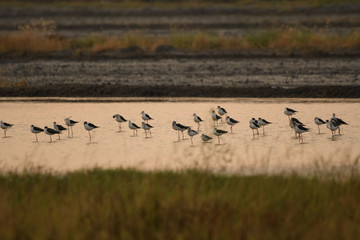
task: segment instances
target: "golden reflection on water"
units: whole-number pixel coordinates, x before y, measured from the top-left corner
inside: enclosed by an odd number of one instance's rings
[[[7,132],[8,138],[0,137],[0,163],[3,171],[41,166],[43,169],[57,171],[70,171],[84,168],[101,167],[109,168],[116,167],[129,167],[148,170],[199,168],[235,173],[276,172],[290,170],[302,171],[307,168],[334,166],[344,164],[352,164],[360,154],[360,131],[357,123],[360,118],[360,101],[333,100],[283,99],[236,99],[232,100],[214,99],[190,99],[171,101],[164,101],[90,102],[20,102],[4,101],[0,102],[0,119],[15,125]],[[233,128],[233,132],[221,136],[222,145],[217,145],[216,137],[212,135],[213,124],[210,112],[219,105],[227,109],[230,116],[241,122]],[[49,143],[49,137],[43,133],[39,134],[39,142],[35,142],[35,136],[30,131],[30,125],[53,127],[53,122],[64,125],[64,118],[70,117],[81,122],[73,127],[74,138],[68,138],[67,131],[63,133],[60,140],[53,136],[54,143]],[[142,109],[155,119],[149,123],[154,126],[151,138],[145,138],[144,130],[140,130],[135,138],[127,125],[123,123],[123,131],[118,133],[118,123],[111,117],[117,113],[141,126],[141,114]],[[341,127],[343,135],[331,142],[331,134],[325,125],[321,126],[322,133],[318,134],[313,120],[315,116],[328,120],[334,112],[339,117],[348,122],[348,126]],[[186,133],[186,139],[177,143],[177,134],[170,125],[174,121],[197,128],[192,116],[193,112],[204,119],[198,135],[194,137],[194,147],[190,146],[190,140]],[[312,131],[304,134],[304,144],[299,144],[288,124],[288,119],[283,113],[284,107],[292,107],[300,112],[295,116],[305,123]],[[273,123],[266,128],[266,135],[254,139],[248,121],[253,117],[261,117]],[[82,121],[89,121],[101,127],[92,131],[92,142],[89,143],[88,133],[83,126]],[[212,143],[202,143],[200,138],[201,132],[214,137]],[[229,126],[223,123],[218,128],[229,131]]]

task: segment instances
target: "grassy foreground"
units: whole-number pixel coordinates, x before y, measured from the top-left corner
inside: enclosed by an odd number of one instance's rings
[[[357,174],[344,180],[332,178],[290,176],[223,176],[197,171],[173,172],[141,172],[133,170],[95,170],[75,172],[60,176],[43,173],[1,174],[0,179],[0,239],[317,239],[360,239],[360,203],[360,179]]]

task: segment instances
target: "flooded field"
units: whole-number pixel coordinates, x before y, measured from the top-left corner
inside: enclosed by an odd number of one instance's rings
[[[353,163],[360,154],[360,130],[357,125],[360,114],[360,100],[297,99],[183,99],[158,99],[161,101],[144,101],[144,99],[113,99],[114,102],[40,102],[26,101],[22,102],[4,101],[0,103],[1,120],[15,124],[7,133],[7,138],[0,138],[0,164],[3,171],[35,167],[55,171],[70,171],[84,168],[101,167],[107,168],[118,167],[129,167],[148,170],[171,169],[183,169],[191,167],[209,168],[214,171],[223,171],[232,173],[276,172],[289,171],[304,171],[318,167],[327,168]],[[221,137],[221,145],[217,145],[217,139],[213,135],[213,124],[210,113],[219,105],[227,109],[229,116],[241,122],[233,128],[233,133],[228,133]],[[35,142],[35,135],[30,132],[30,125],[53,127],[54,121],[65,126],[64,118],[69,117],[81,122],[73,127],[74,137],[69,139],[66,131],[61,134],[61,140],[57,140],[57,136],[53,136],[53,143],[49,143],[49,137],[43,133],[39,134],[39,142]],[[123,124],[121,133],[112,116],[117,113],[141,126],[141,113],[142,109],[155,119],[149,122],[154,126],[151,138],[145,138],[144,130],[140,129],[137,136],[133,136],[127,124]],[[334,112],[350,125],[341,128],[342,134],[332,141],[330,132],[323,124],[320,135],[313,120],[315,116],[328,120]],[[312,130],[304,135],[304,143],[300,144],[294,137],[294,132],[289,126],[287,116],[282,112],[286,106],[300,111],[295,115]],[[194,112],[204,119],[198,135],[194,137],[194,144],[192,148],[189,136],[185,133],[185,140],[177,141],[177,133],[170,127],[173,120],[192,127],[196,130],[197,126],[192,117]],[[254,137],[249,126],[249,119],[261,117],[273,123],[266,128],[265,136]],[[89,143],[89,136],[83,125],[83,120],[93,123],[101,127],[92,131],[92,141]],[[200,136],[202,132],[215,138],[209,143],[202,143]],[[220,122],[219,129],[229,130],[229,125]]]

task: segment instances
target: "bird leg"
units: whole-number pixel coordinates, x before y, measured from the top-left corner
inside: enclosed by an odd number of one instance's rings
[[[192,136],[190,137],[191,139],[191,146],[193,146],[193,143]]]
[[[4,129],[4,136],[6,139],[6,129]]]
[[[73,130],[71,125],[71,134],[73,138]]]
[[[36,138],[37,143],[38,141],[37,134],[35,134]]]
[[[50,134],[50,144],[52,141],[52,136]]]
[[[320,128],[318,124],[318,134],[320,134]]]
[[[232,134],[232,125],[230,128]]]
[[[182,139],[185,140],[184,135],[184,131],[180,131],[182,132]]]
[[[263,136],[265,136],[265,132],[264,127],[263,125]]]
[[[68,137],[70,137],[70,127],[68,127]]]
[[[58,134],[58,138],[60,141],[60,134]]]
[[[90,131],[88,131],[89,135],[89,142],[91,142],[91,136]]]

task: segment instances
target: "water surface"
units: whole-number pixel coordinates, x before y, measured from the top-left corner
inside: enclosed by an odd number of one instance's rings
[[[129,167],[148,170],[171,169],[182,169],[190,167],[210,168],[215,171],[235,172],[275,172],[287,170],[303,171],[320,166],[329,167],[352,163],[360,153],[360,131],[357,125],[360,114],[360,100],[299,99],[159,99],[162,101],[146,101],[139,99],[112,99],[116,102],[76,102],[80,99],[64,99],[59,102],[34,102],[29,100],[16,102],[2,99],[0,103],[1,120],[15,124],[7,133],[7,138],[0,137],[0,163],[3,170],[39,167],[46,170],[59,171],[69,171],[98,166],[107,168],[118,167]],[[201,132],[212,136],[213,123],[211,119],[211,111],[219,105],[226,108],[230,116],[241,122],[233,128],[233,133],[229,133],[221,137],[221,146],[215,138],[211,143],[202,143],[200,137]],[[30,131],[30,124],[42,127],[47,126],[52,127],[54,121],[65,126],[63,118],[70,117],[81,122],[73,127],[74,137],[70,139],[65,131],[59,140],[53,135],[54,143],[49,143],[49,137],[43,133],[39,134],[39,142],[35,142],[35,136]],[[141,126],[141,113],[142,109],[155,119],[149,123],[154,126],[151,138],[146,138],[143,130],[138,130],[138,136],[132,136],[132,132],[125,123],[121,132],[112,116],[117,113]],[[177,141],[177,134],[170,125],[174,120],[197,129],[192,116],[194,112],[204,119],[199,135],[194,137],[194,146],[191,147],[189,136],[185,135],[185,140]],[[341,128],[343,135],[331,140],[331,133],[325,126],[321,126],[321,135],[313,121],[315,115],[324,119],[329,119],[333,112],[350,124]],[[283,113],[284,107],[290,107],[299,111],[296,117],[305,123],[312,130],[304,135],[304,143],[300,145],[288,123],[288,119]],[[261,117],[273,123],[266,128],[266,136],[253,137],[248,121],[253,117]],[[83,126],[82,121],[89,121],[101,127],[92,131],[92,141],[90,144],[88,135]],[[228,125],[220,122],[219,129],[230,130]]]

